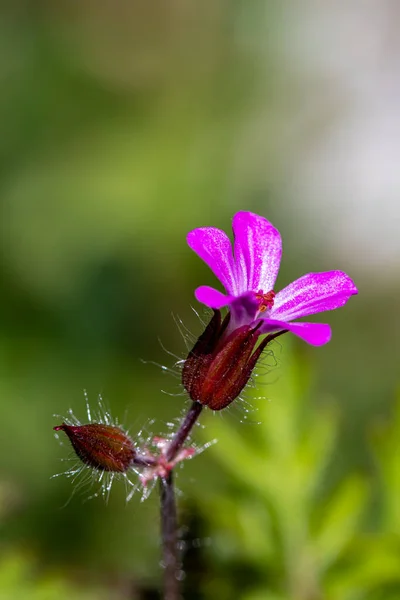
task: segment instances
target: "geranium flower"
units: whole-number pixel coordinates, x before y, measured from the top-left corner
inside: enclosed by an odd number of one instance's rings
[[[292,321],[309,315],[335,309],[344,305],[351,296],[359,292],[349,276],[340,270],[306,274],[275,294],[274,288],[279,269],[282,251],[281,237],[278,230],[266,219],[253,213],[243,211],[235,214],[233,221],[234,245],[223,230],[212,227],[201,227],[190,232],[187,237],[188,244],[211,269],[226,290],[225,294],[209,286],[199,286],[194,293],[198,301],[213,309],[219,309],[228,305],[231,315],[228,333],[244,325],[252,325],[259,322],[258,334],[272,333],[286,330],[290,331],[310,344],[317,346],[327,343],[331,337],[331,328],[328,324]]]

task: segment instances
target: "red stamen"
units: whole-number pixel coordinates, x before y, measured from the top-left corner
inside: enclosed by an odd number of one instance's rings
[[[259,312],[263,312],[268,309],[272,308],[274,304],[275,295],[276,295],[274,291],[272,290],[267,293],[263,293],[263,291],[259,290],[255,295],[259,303]]]

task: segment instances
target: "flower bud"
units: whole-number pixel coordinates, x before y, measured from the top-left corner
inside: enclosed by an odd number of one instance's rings
[[[224,408],[237,398],[247,383],[261,353],[270,339],[269,336],[256,348],[259,336],[258,325],[252,327],[247,325],[241,327],[235,330],[225,338],[224,334],[229,320],[229,315],[221,324],[221,313],[216,310],[213,317],[203,333],[199,338],[186,360],[183,368],[182,377],[183,384],[192,399],[214,410],[220,410]]]
[[[64,431],[69,438],[73,448],[82,462],[97,470],[122,473],[127,471],[131,465],[136,455],[136,453],[133,442],[130,438],[120,427],[102,424],[92,423],[85,425],[71,425],[64,423],[53,428],[57,431]]]

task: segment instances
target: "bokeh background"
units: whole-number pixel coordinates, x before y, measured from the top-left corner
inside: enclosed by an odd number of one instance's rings
[[[146,360],[173,367],[175,360],[165,349],[183,358],[186,346],[174,319],[180,318],[194,336],[202,331],[192,290],[199,284],[214,284],[213,276],[185,244],[186,231],[204,224],[229,229],[233,213],[244,208],[267,216],[283,233],[284,255],[277,290],[307,271],[341,269],[350,273],[361,291],[344,309],[319,317],[333,325],[333,340],[324,348],[312,348],[285,335],[265,357],[255,387],[223,414],[204,414],[195,438],[199,445],[217,437],[219,441],[179,472],[178,483],[186,575],[183,585],[186,599],[301,600],[397,600],[400,596],[400,407],[396,397],[399,352],[400,184],[400,70],[399,5],[391,0],[316,1],[160,0],[15,0],[2,3],[0,11],[0,306],[0,432],[0,600],[105,599],[159,599],[160,578],[157,493],[141,504],[139,494],[126,506],[124,485],[115,485],[107,506],[101,499],[85,500],[97,490],[77,490],[66,477],[50,478],[68,468],[69,449],[53,438],[52,428],[71,407],[80,419],[85,417],[84,388],[95,407],[99,393],[132,431],[165,432],[167,422],[179,416],[187,402],[176,380]]]

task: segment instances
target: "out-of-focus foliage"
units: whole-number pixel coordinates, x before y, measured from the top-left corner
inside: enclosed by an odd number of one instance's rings
[[[375,535],[370,535],[363,540],[363,545],[359,548],[362,566],[359,570],[355,569],[352,575],[355,582],[369,583],[374,589],[373,599],[396,600],[400,597],[400,450],[399,442],[400,438],[400,395],[398,394],[396,401],[385,424],[374,428],[372,435],[372,449],[376,462],[376,486],[375,491],[378,508],[375,518]]]
[[[91,588],[79,586],[68,581],[63,577],[55,573],[43,573],[33,561],[23,555],[10,553],[0,563],[0,600],[11,600],[15,599],[26,600],[69,600],[73,598],[77,600],[117,600],[123,597],[105,586],[101,587],[97,585]]]
[[[390,414],[390,420],[379,430],[375,432],[373,443],[382,490],[381,499],[381,511],[382,517],[380,521],[381,525],[385,531],[390,532],[396,536],[400,543],[400,502],[398,501],[400,497],[400,448],[399,444],[400,436],[400,394],[398,394],[397,400]]]
[[[112,585],[104,577],[101,585],[98,580],[90,584],[86,581],[79,583],[79,569],[75,574],[75,582],[72,578],[68,579],[60,570],[50,566],[46,561],[39,561],[31,551],[28,552],[9,547],[7,552],[3,552],[0,559],[0,600],[69,600],[73,598],[77,600],[121,600],[126,596],[119,592],[118,586]],[[0,488],[0,522],[4,522],[7,516],[7,510],[13,501],[11,489],[3,485]]]
[[[206,433],[219,439],[210,452],[228,475],[222,485],[215,482],[199,492],[199,503],[214,541],[211,551],[216,576],[206,584],[207,597],[230,598],[236,597],[245,600],[310,600],[322,598],[329,600],[358,600],[374,598],[391,598],[390,586],[396,583],[393,598],[400,593],[400,539],[392,539],[397,530],[399,470],[398,438],[400,421],[397,414],[391,434],[384,439],[380,452],[384,486],[382,514],[384,522],[367,535],[367,518],[371,508],[372,490],[377,492],[379,482],[350,471],[333,486],[329,481],[332,454],[338,442],[338,413],[332,405],[320,404],[310,394],[308,362],[300,356],[291,357],[286,352],[283,359],[286,366],[279,370],[279,379],[271,388],[271,399],[257,400],[259,424],[238,427],[224,419],[208,418]],[[248,399],[253,405],[260,390],[256,380],[256,390]],[[387,584],[387,595],[379,595]],[[235,573],[236,577],[227,577],[226,573]],[[245,579],[247,590],[242,587]]]
[[[341,310],[323,317],[333,328],[332,343],[316,350],[297,343],[304,354],[294,358],[289,382],[271,383],[271,403],[259,403],[263,426],[235,426],[235,405],[228,416],[208,415],[204,440],[219,436],[219,444],[187,464],[178,477],[183,520],[200,540],[187,554],[187,598],[193,600],[216,594],[288,594],[300,577],[295,551],[307,565],[305,586],[335,593],[356,587],[375,593],[384,580],[382,595],[367,600],[397,600],[397,547],[396,430],[376,445],[377,458],[369,452],[365,432],[389,412],[398,375],[399,293],[396,219],[389,214],[390,200],[398,204],[395,121],[399,103],[392,77],[398,56],[397,3],[281,2],[208,0],[197,2],[110,0],[4,0],[0,12],[0,493],[2,525],[0,564],[15,575],[11,598],[30,595],[48,578],[68,587],[70,600],[84,593],[70,581],[106,582],[126,599],[134,587],[140,599],[155,593],[160,583],[157,494],[142,504],[138,496],[126,507],[124,486],[114,485],[109,504],[87,499],[95,490],[74,491],[70,479],[50,477],[67,469],[68,452],[54,440],[52,428],[70,408],[84,419],[84,388],[93,406],[99,392],[134,435],[140,429],[157,434],[182,413],[186,398],[160,393],[182,393],[178,383],[141,359],[169,365],[171,360],[157,340],[182,359],[186,351],[171,314],[179,315],[189,329],[200,333],[192,290],[199,284],[215,284],[211,274],[184,242],[188,229],[211,224],[227,230],[235,210],[253,210],[269,218],[283,234],[284,254],[276,291],[306,272],[339,268],[350,273],[361,293]],[[288,358],[289,336],[283,336],[282,365]],[[308,360],[313,373],[312,394],[307,392]]]

